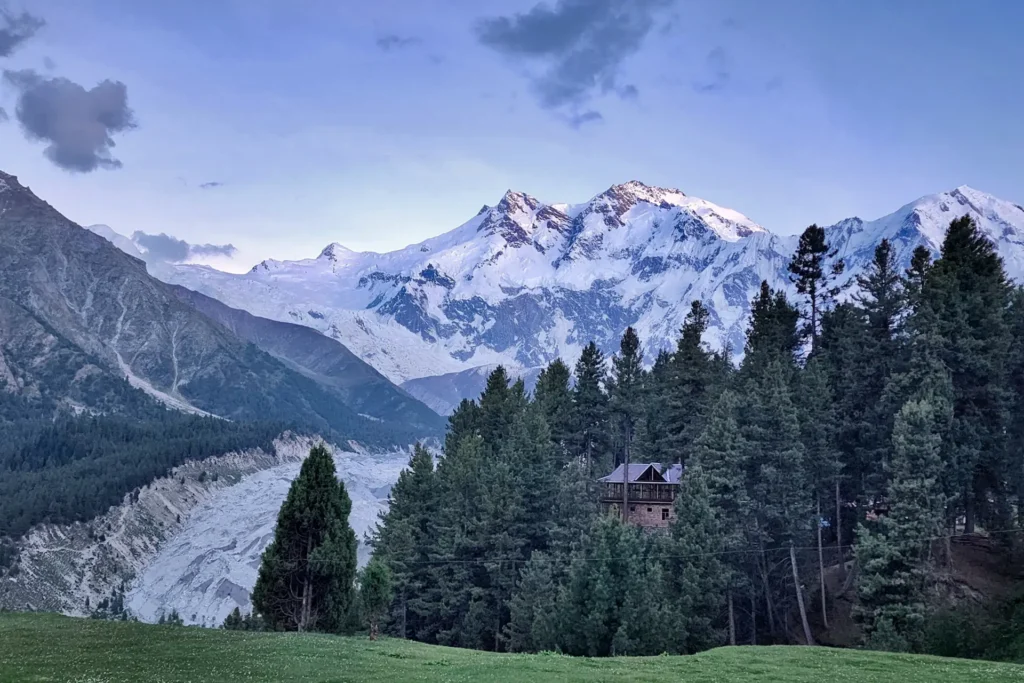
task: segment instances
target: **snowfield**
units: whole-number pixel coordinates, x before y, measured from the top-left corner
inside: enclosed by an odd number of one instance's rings
[[[585,343],[594,339],[606,353],[614,352],[625,326],[637,328],[649,363],[659,350],[672,346],[692,301],[699,298],[709,305],[712,317],[705,341],[718,349],[727,344],[737,353],[742,350],[750,302],[763,279],[776,288],[792,289],[786,269],[798,237],[775,235],[742,214],[673,189],[650,187],[634,181],[614,186],[582,204],[544,204],[526,194],[511,191],[450,232],[390,253],[355,252],[331,243],[315,258],[296,261],[265,260],[244,274],[230,274],[200,265],[153,265],[154,276],[193,289],[259,316],[311,326],[338,340],[397,384],[413,381],[418,397],[434,405],[450,404],[451,377],[501,362],[517,373],[528,374],[559,356],[572,364]],[[904,267],[917,244],[937,251],[950,220],[970,214],[1004,257],[1010,277],[1024,277],[1024,208],[963,185],[951,191],[923,197],[878,220],[851,218],[826,228],[831,243],[845,260],[850,281],[869,263],[875,246],[883,237],[891,240]]]

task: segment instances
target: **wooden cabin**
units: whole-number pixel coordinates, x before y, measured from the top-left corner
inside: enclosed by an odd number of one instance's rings
[[[680,464],[663,465],[659,463],[630,463],[627,472],[621,463],[611,474],[599,479],[601,503],[602,510],[607,514],[622,515],[624,500],[627,510],[624,518],[627,522],[646,529],[667,528],[674,517],[674,501],[678,494],[683,468]],[[625,497],[623,488],[628,485],[627,489]]]

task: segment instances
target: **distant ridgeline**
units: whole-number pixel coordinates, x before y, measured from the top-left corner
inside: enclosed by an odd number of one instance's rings
[[[728,643],[823,643],[972,656],[1014,657],[1024,643],[1024,607],[988,605],[967,587],[958,553],[982,545],[1002,563],[1022,548],[1024,486],[1024,291],[1009,284],[1000,259],[969,217],[951,222],[938,261],[919,246],[908,271],[898,267],[891,244],[882,240],[850,303],[837,303],[840,266],[826,267],[832,252],[820,227],[808,227],[788,268],[801,299],[797,305],[764,283],[754,300],[740,367],[700,343],[711,314],[702,302],[693,302],[674,352],[661,352],[648,371],[641,356],[642,342],[630,327],[609,365],[594,342],[585,347],[573,373],[557,359],[542,371],[532,397],[499,367],[477,401],[464,400],[452,415],[441,460],[419,448],[398,481],[372,545],[396,578],[390,632],[430,643],[503,651],[554,651],[593,656],[693,652]],[[660,464],[635,467],[627,493],[605,477],[623,462]],[[999,640],[971,649],[957,634],[1002,631]],[[1013,594],[1015,576],[1000,575],[1002,594]],[[850,602],[860,635],[850,636]],[[977,618],[958,596],[978,606]]]

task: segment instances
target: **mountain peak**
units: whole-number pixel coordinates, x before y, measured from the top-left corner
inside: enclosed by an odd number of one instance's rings
[[[324,259],[335,262],[347,255],[356,253],[339,243],[335,242],[326,246],[317,257],[319,259]]]
[[[500,201],[495,208],[503,213],[526,212],[536,210],[540,205],[539,201],[526,193],[515,191],[509,189],[505,193]]]

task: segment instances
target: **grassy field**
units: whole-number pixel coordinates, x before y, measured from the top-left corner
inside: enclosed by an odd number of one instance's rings
[[[205,681],[398,683],[404,681],[539,683],[550,681],[644,681],[700,683],[739,683],[773,681],[792,683],[894,682],[909,683],[1024,681],[1024,666],[939,658],[804,647],[723,648],[688,657],[586,659],[549,655],[501,655],[430,646],[405,641],[288,634],[258,634],[179,627],[93,621],[56,616],[1,614],[0,619],[0,681],[44,681],[86,683],[144,682],[180,683]]]

